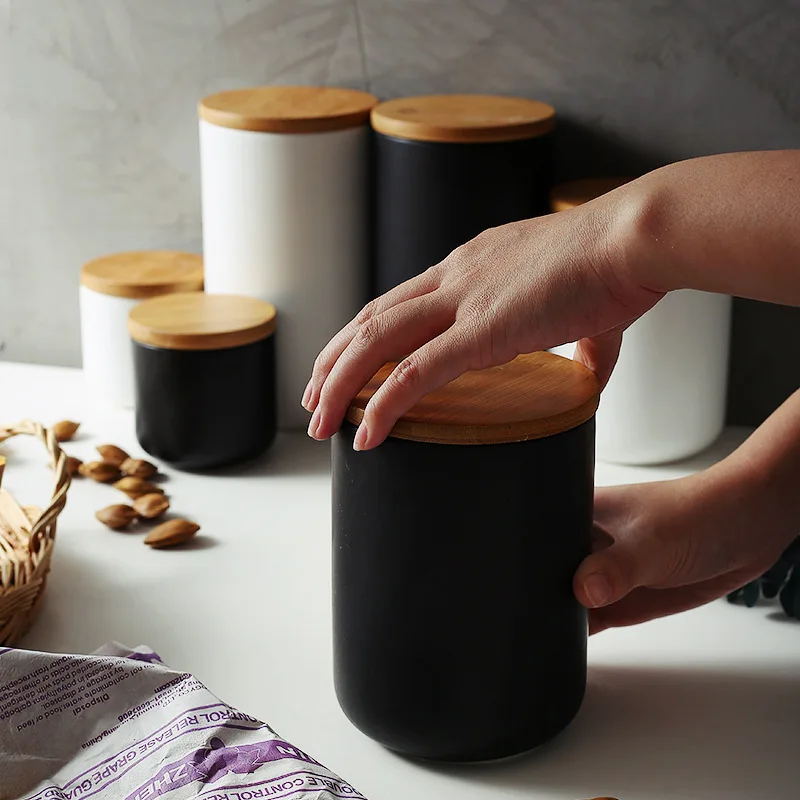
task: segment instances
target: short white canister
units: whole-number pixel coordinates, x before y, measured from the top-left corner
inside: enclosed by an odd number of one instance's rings
[[[305,428],[309,419],[299,403],[316,355],[338,329],[354,316],[367,298],[369,138],[368,117],[377,100],[372,94],[343,88],[270,86],[222,92],[205,98],[199,104],[203,234],[206,292],[253,296],[276,305],[282,326],[276,336],[277,360],[278,423],[281,428]]]
[[[87,262],[81,269],[80,305],[83,370],[88,390],[100,404],[128,408],[134,406],[133,348],[128,331],[128,315],[131,309],[145,299],[177,292],[203,291],[203,263],[200,255],[170,251],[136,251],[110,255]]]
[[[726,406],[732,300],[730,296],[690,290],[672,291],[626,330],[618,362],[601,398],[596,417],[596,454],[598,459],[614,463],[641,465],[663,463],[690,456],[704,449],[718,437],[724,426]],[[551,192],[551,211],[565,211],[597,197],[625,183],[626,179],[593,179],[562,184]],[[558,354],[572,357],[575,343],[552,349]]]

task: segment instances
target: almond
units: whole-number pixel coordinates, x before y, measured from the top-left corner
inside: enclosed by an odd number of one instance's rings
[[[158,473],[158,468],[151,462],[141,459],[126,458],[120,466],[123,475],[145,479],[151,478]]]
[[[155,493],[150,493],[138,497],[133,501],[133,506],[139,516],[146,519],[154,519],[158,517],[168,510],[170,506],[169,500],[163,494]]]
[[[79,469],[83,462],[82,460],[76,457],[72,456],[67,456],[67,470],[70,476],[74,476],[79,473]]]
[[[51,429],[57,441],[60,442],[68,441],[72,439],[80,426],[80,423],[68,420],[63,420],[54,424]]]
[[[137,518],[137,514],[133,507],[123,504],[117,504],[106,507],[95,513],[96,518],[111,529],[118,529],[125,528]]]
[[[67,471],[69,475],[74,477],[79,474],[80,467],[83,463],[82,459],[72,456],[67,456],[66,461]],[[52,462],[49,466],[52,468]]]
[[[99,482],[106,483],[114,481],[119,479],[120,473],[119,468],[113,464],[100,461],[82,463],[78,468],[79,474]]]
[[[128,495],[131,499],[135,499],[141,496],[152,493],[163,494],[163,489],[154,484],[136,477],[127,476],[113,483],[114,487]]]
[[[97,446],[96,449],[100,455],[102,460],[108,463],[114,464],[118,466],[120,465],[129,458],[128,453],[122,449],[114,445],[108,444]]]
[[[157,526],[151,530],[144,540],[144,543],[154,548],[169,547],[185,543],[195,535],[200,528],[200,526],[193,522],[181,518],[168,521]]]

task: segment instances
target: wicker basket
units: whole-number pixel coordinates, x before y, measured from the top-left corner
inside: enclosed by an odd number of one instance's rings
[[[0,645],[12,645],[29,629],[35,619],[41,603],[50,566],[56,531],[57,518],[64,507],[70,482],[66,458],[53,434],[38,423],[25,421],[13,426],[0,428],[0,442],[17,435],[31,435],[39,439],[48,451],[55,476],[55,484],[51,500],[44,510],[30,506],[20,506],[9,493],[0,488]],[[0,483],[6,461],[0,457]]]

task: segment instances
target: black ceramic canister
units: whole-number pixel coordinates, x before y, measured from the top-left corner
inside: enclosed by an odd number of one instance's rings
[[[426,397],[397,423],[388,439],[374,451],[354,452],[351,444],[365,405],[390,372],[391,364],[378,373],[350,406],[345,424],[333,441],[333,603],[335,684],[340,705],[356,727],[389,749],[424,759],[465,762],[500,759],[529,751],[559,733],[575,715],[585,694],[587,619],[572,590],[573,573],[590,550],[594,464],[594,415],[600,391],[595,376],[584,366],[548,353],[535,353],[496,368],[471,372]]]
[[[450,252],[488,228],[546,213],[551,179],[551,137],[555,114],[552,106],[525,98],[476,95],[440,95],[394,99],[380,104],[371,111],[371,122],[374,133],[374,164],[372,199],[372,293],[381,294],[443,260]]]
[[[133,341],[136,400],[136,429],[138,441],[149,454],[179,469],[205,469],[252,459],[262,454],[274,440],[276,427],[274,335],[277,313],[272,305],[251,297],[183,292],[149,300],[131,310],[127,324]]]

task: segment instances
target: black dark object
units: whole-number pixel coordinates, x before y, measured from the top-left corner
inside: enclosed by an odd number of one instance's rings
[[[548,194],[551,186],[552,134],[508,142],[458,143],[415,141],[374,133],[375,160],[373,200],[374,293],[379,295],[441,261],[452,251],[488,228],[544,214],[548,209]]]
[[[411,756],[446,761],[479,761],[508,757],[531,749],[553,737],[570,722],[581,704],[585,689],[587,616],[572,594],[574,570],[590,550],[594,460],[594,417],[570,430],[531,441],[471,446],[388,439],[377,449],[357,454],[351,449],[356,428],[347,421],[333,440],[333,592],[335,685],[340,704],[352,722],[366,734],[391,749]]]
[[[274,330],[276,326],[276,308],[255,298],[197,292],[172,294],[151,299],[131,309],[127,326],[133,340],[136,395],[136,429],[139,442],[149,454],[178,468],[192,470],[212,468],[255,458],[264,452],[274,438],[276,427]]]
[[[179,469],[200,470],[252,459],[264,453],[275,438],[276,426],[274,335],[260,341],[242,346],[217,350],[171,350],[134,343],[134,359],[136,378],[136,432],[139,442],[147,453]]]
[[[736,603],[741,599],[748,608],[756,605],[761,596],[767,599],[778,597],[783,610],[791,618],[800,619],[800,539],[796,539],[784,552],[777,562],[764,575],[727,595],[729,602]]]

